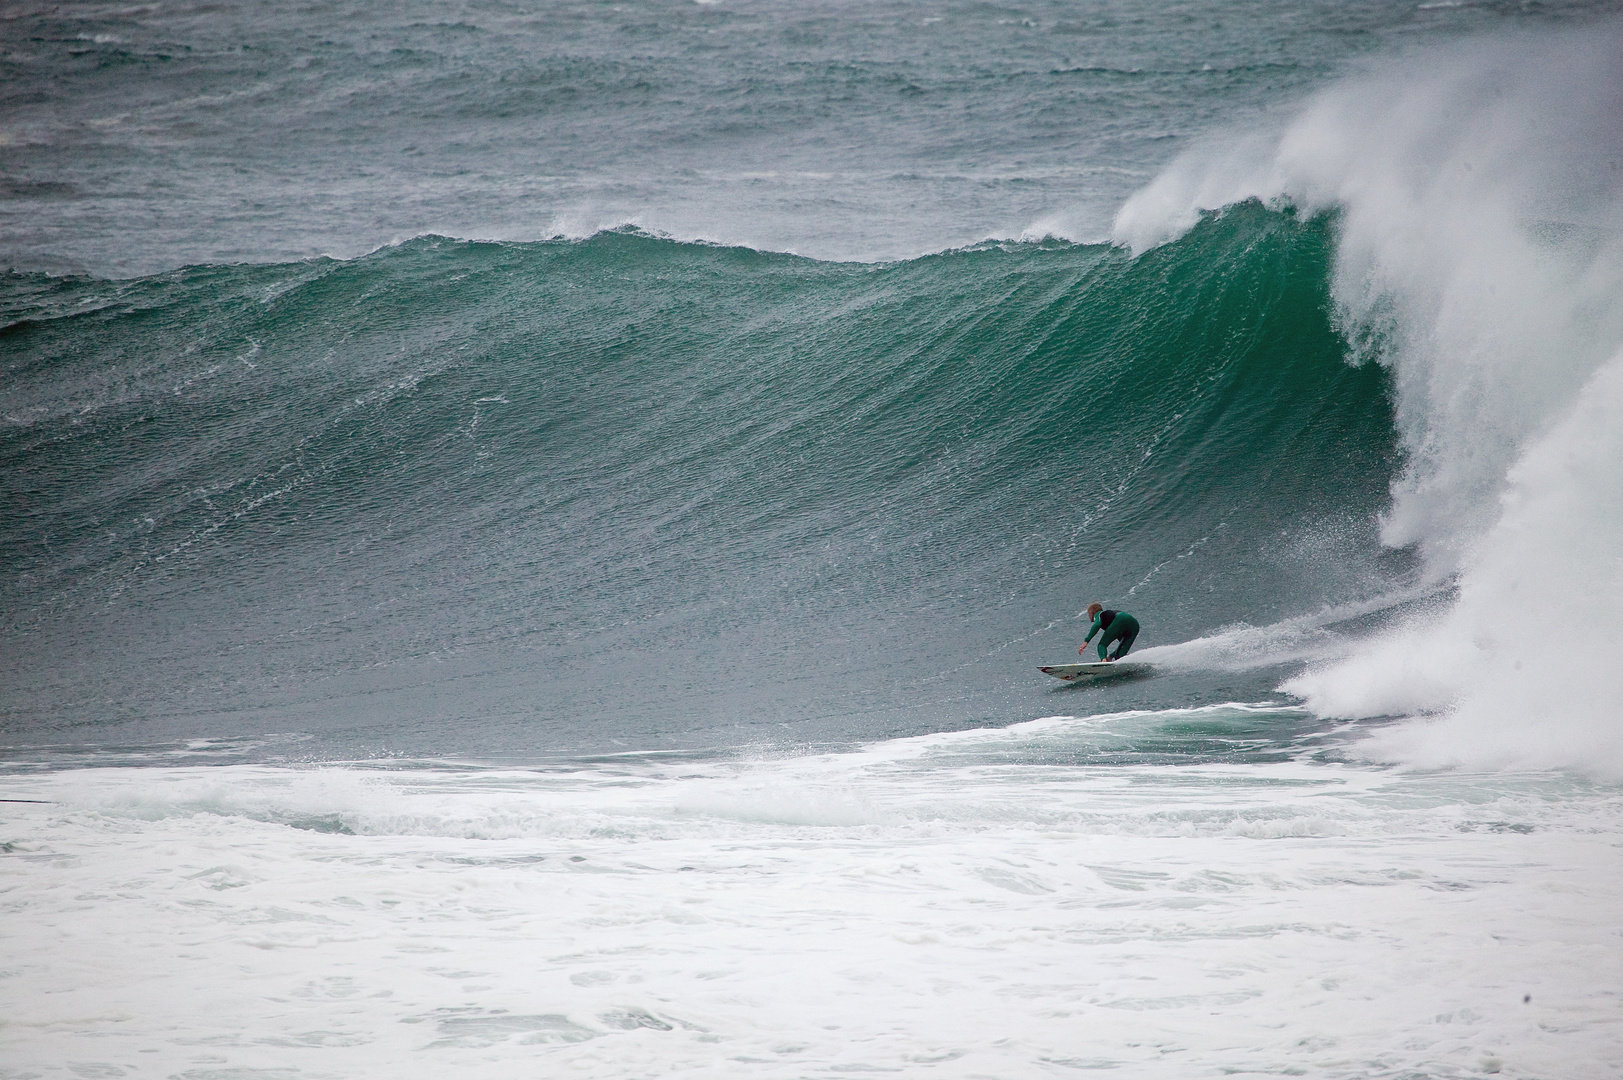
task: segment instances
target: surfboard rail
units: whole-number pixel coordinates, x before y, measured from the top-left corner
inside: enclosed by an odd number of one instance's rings
[[[1072,663],[1038,667],[1041,672],[1067,682],[1096,679],[1103,677],[1146,673],[1151,669],[1151,665],[1143,662],[1123,661],[1106,661],[1102,662]]]

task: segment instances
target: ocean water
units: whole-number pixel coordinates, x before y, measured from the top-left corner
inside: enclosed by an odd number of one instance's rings
[[[1061,1077],[1070,1075],[1615,1078],[1623,1064],[1623,668],[1623,24],[1608,3],[671,3],[14,5],[0,16],[0,705],[0,1077],[255,1080],[363,1076]],[[1148,676],[1062,686],[1035,669],[1075,657],[1093,599],[1137,615]]]

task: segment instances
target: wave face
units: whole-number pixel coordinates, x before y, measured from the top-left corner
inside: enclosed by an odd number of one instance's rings
[[[1135,259],[1117,248],[1059,243],[987,246],[883,266],[827,263],[610,231],[579,242],[492,244],[422,239],[354,261],[197,268],[124,282],[14,275],[4,280],[3,529],[7,733],[14,745],[306,733],[309,755],[573,750],[849,740],[1013,721],[1056,710],[1031,668],[1075,655],[1084,604],[1097,598],[1140,614],[1143,649],[1234,623],[1256,625],[1384,595],[1404,570],[1370,525],[1398,462],[1385,367],[1349,364],[1328,294],[1335,222],[1247,205],[1202,222],[1181,239]],[[1265,695],[1277,673],[1197,670],[1112,694],[1110,708]],[[1065,694],[1067,711],[1090,711],[1087,695]]]
[[[1332,289],[1341,325],[1392,372],[1397,426],[1406,457],[1381,528],[1386,544],[1418,546],[1434,579],[1454,579],[1458,598],[1361,642],[1348,656],[1286,683],[1320,713],[1343,716],[1430,714],[1434,719],[1388,732],[1374,745],[1378,755],[1422,763],[1561,765],[1623,775],[1623,678],[1614,660],[1623,648],[1623,442],[1623,184],[1615,165],[1623,148],[1615,117],[1623,113],[1622,26],[1615,22],[1577,34],[1514,38],[1440,52],[1431,64],[1395,66],[1320,94],[1280,135],[1185,157],[1121,211],[1117,236],[1141,249],[1182,231],[1207,207],[1249,199],[1339,211]]]

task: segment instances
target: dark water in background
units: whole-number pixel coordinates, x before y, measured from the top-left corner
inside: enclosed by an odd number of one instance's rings
[[[900,258],[1027,232],[1102,240],[1121,201],[1203,131],[1259,122],[1345,72],[1349,62],[1509,28],[1562,25],[1616,10],[1610,0],[1554,3],[1363,0],[1092,1],[841,0],[698,3],[645,0],[527,3],[498,0],[244,4],[167,0],[141,6],[13,4],[0,20],[0,266],[129,276],[195,263],[286,261],[318,255],[352,256],[421,234],[525,241],[631,223],[675,235],[826,258]]]
[[[888,265],[834,264],[616,232],[573,243],[481,244],[426,238],[352,262],[195,269],[120,283],[14,275],[5,281],[8,428],[4,445],[8,722],[13,742],[117,742],[294,731],[318,733],[320,753],[484,754],[861,740],[1103,708],[1162,707],[1265,696],[1279,672],[1182,675],[1095,691],[1048,686],[1033,666],[1075,655],[1089,599],[1133,609],[1146,626],[1140,649],[1238,621],[1260,624],[1388,589],[1403,557],[1379,550],[1371,524],[1397,460],[1383,368],[1349,364],[1325,296],[1333,224],[1250,205],[1210,220],[1182,241],[1135,260],[1111,247],[1059,243],[988,246]]]

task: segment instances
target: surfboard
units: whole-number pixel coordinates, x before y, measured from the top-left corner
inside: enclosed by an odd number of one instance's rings
[[[1152,667],[1149,663],[1121,661],[1122,662],[1103,662],[1073,663],[1039,667],[1040,671],[1067,682],[1098,678],[1108,676],[1118,676],[1148,673]]]

